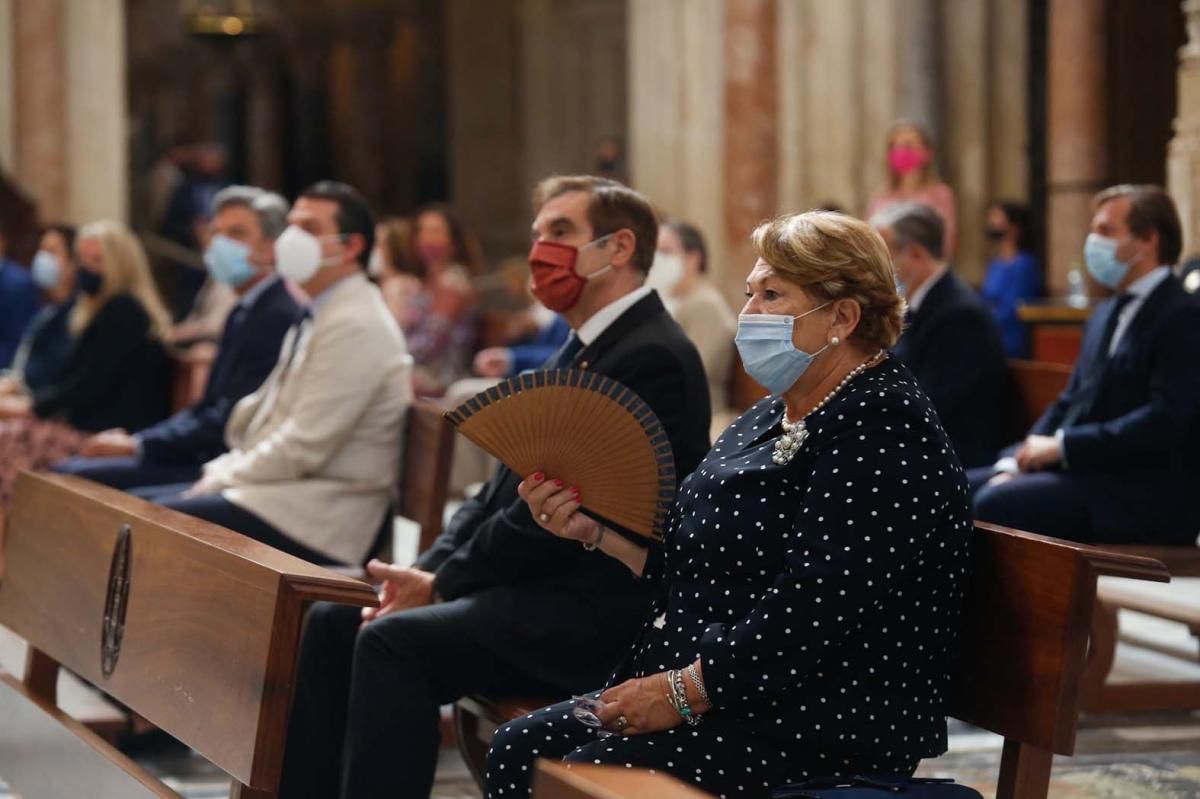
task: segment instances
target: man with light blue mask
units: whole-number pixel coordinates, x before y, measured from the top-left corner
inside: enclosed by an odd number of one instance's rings
[[[287,284],[274,273],[274,242],[285,227],[288,207],[282,197],[254,187],[234,186],[221,190],[213,200],[212,236],[204,259],[210,278],[231,288],[239,299],[227,318],[201,401],[164,421],[142,431],[108,430],[86,439],[79,456],[59,465],[58,470],[126,490],[196,481],[204,463],[226,452],[224,429],[231,410],[239,400],[257,389],[275,365],[283,338],[302,313]]]
[[[978,519],[1089,543],[1195,544],[1200,527],[1200,507],[1191,498],[1200,474],[1200,300],[1188,294],[1172,270],[1181,253],[1181,224],[1172,199],[1159,187],[1123,185],[1101,192],[1094,201],[1094,217],[1083,251],[1089,275],[1114,295],[1096,307],[1086,326],[1081,351],[1065,391],[1034,426],[1027,438],[993,466],[970,474]]]

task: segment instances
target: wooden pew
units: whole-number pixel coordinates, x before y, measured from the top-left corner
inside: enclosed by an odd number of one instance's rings
[[[18,478],[16,497],[3,530],[4,573],[0,585],[0,623],[27,641],[32,648],[23,680],[0,673],[0,777],[25,798],[81,796],[97,799],[178,795],[57,707],[55,690],[59,668],[68,669],[204,756],[232,778],[232,799],[261,799],[277,795],[295,672],[295,661],[304,610],[314,600],[374,606],[377,597],[368,586],[272,549],[220,527],[77,478],[24,473]]]
[[[1155,561],[981,523],[976,526],[971,583],[964,608],[959,675],[950,714],[1005,737],[996,799],[1044,799],[1047,795],[1053,754],[1073,755],[1091,621],[1099,575],[1110,575],[1161,581],[1170,579],[1164,566]],[[477,780],[482,773],[482,756],[496,727],[546,704],[548,699],[499,701],[473,697],[458,702],[459,745]],[[583,797],[635,797],[668,795],[631,778],[589,793],[575,783],[540,776],[538,799],[561,799]]]
[[[416,399],[410,408],[405,434],[397,494],[398,514],[419,524],[421,530],[419,552],[427,550],[442,532],[445,509],[447,503],[454,446],[454,429],[444,417],[445,408],[429,400]]]

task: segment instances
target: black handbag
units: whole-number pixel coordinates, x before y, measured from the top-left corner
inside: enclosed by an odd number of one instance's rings
[[[951,779],[875,776],[825,778],[777,787],[770,793],[772,799],[984,799],[979,792],[967,786],[956,784]]]

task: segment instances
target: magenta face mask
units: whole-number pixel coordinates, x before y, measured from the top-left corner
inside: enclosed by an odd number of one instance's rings
[[[914,172],[924,167],[927,162],[927,155],[921,150],[916,148],[904,146],[897,146],[890,149],[888,155],[890,167],[897,173],[902,175]]]

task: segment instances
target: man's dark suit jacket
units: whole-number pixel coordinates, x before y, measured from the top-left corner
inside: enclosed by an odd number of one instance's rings
[[[1116,309],[1115,297],[1098,306],[1086,325],[1081,352],[1066,389],[1033,427],[1033,434],[1052,435],[1063,428],[1066,469],[1069,473],[1123,475],[1132,480],[1150,478],[1161,484],[1165,506],[1144,509],[1150,513],[1166,512],[1166,508],[1196,505],[1193,494],[1200,476],[1200,299],[1186,292],[1178,278],[1171,274],[1147,296],[1110,357],[1099,358],[1106,325]]]
[[[1007,385],[1007,367],[1001,334],[991,312],[970,287],[948,270],[929,290],[894,349],[894,353],[914,373],[921,388],[931,401],[963,465],[968,468],[992,463],[1004,442],[1005,429],[1003,412]]]
[[[476,595],[480,599],[463,634],[550,685],[571,685],[575,691],[600,685],[633,639],[647,611],[651,592],[622,564],[600,551],[586,552],[579,543],[555,537],[538,526],[515,489],[523,477],[502,467],[484,489],[457,512],[441,537],[418,560],[416,567],[435,573],[435,591],[446,600]],[[654,292],[634,304],[577,355],[573,367],[595,371],[627,386],[652,407],[670,437],[679,481],[694,470],[708,450],[711,413],[706,374],[697,352]]]
[[[165,465],[201,465],[225,452],[224,430],[231,410],[240,399],[256,390],[275,366],[283,337],[300,316],[300,308],[282,279],[273,278],[272,284],[265,288],[249,307],[235,306],[225,324],[218,352],[200,402],[139,433],[143,462]]]

